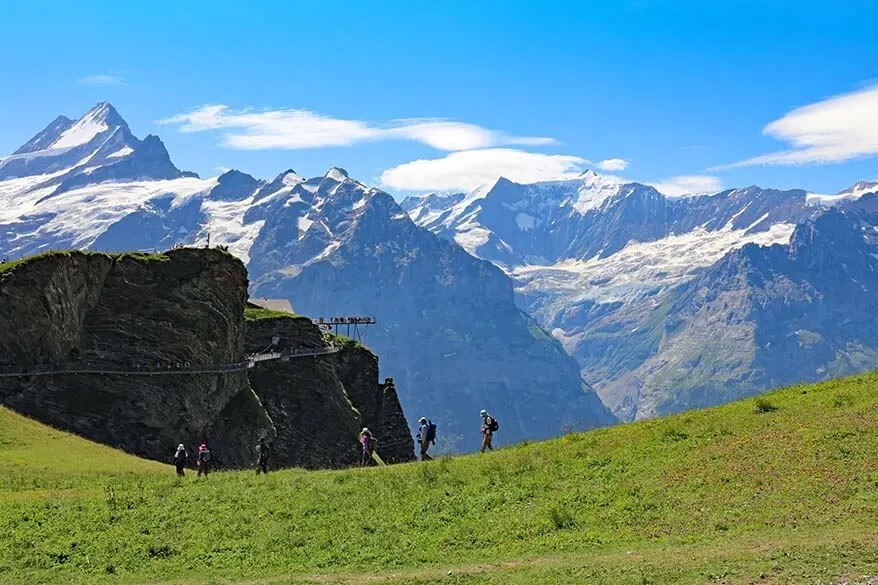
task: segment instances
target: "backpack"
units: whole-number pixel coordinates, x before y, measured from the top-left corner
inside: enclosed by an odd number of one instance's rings
[[[437,431],[437,427],[432,421],[428,420],[428,426],[426,434],[425,440],[429,442],[435,442],[436,438]]]
[[[496,418],[492,416],[489,416],[488,428],[491,432],[495,432],[499,430],[499,424]]]

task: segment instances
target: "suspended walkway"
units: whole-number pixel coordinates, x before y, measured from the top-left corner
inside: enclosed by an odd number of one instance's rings
[[[171,376],[209,374],[226,374],[243,372],[261,362],[276,360],[287,361],[291,359],[328,355],[338,353],[342,347],[334,342],[322,347],[297,348],[275,351],[268,351],[247,355],[244,361],[224,364],[193,364],[176,362],[172,364],[152,366],[142,365],[127,369],[121,369],[117,367],[102,367],[95,365],[87,365],[73,368],[62,366],[36,366],[25,368],[0,367],[0,378],[14,378],[38,376],[85,375],[142,376]]]

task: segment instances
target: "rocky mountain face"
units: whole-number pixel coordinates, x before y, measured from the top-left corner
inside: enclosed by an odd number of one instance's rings
[[[731,252],[692,281],[676,289],[668,299],[667,317],[661,326],[659,348],[629,375],[639,395],[638,415],[647,416],[726,401],[752,394],[757,390],[857,373],[878,366],[878,326],[871,317],[878,306],[878,261],[875,256],[876,249],[863,238],[859,222],[846,214],[832,209],[814,220],[798,225],[788,245],[760,246],[750,244]]]
[[[351,180],[342,169],[333,169],[323,177],[300,182],[280,196],[264,197],[247,214],[265,222],[250,251],[255,294],[292,299],[298,310],[311,315],[373,315],[379,324],[367,331],[367,340],[383,357],[383,364],[403,388],[403,408],[415,418],[424,415],[441,424],[447,448],[472,449],[478,446],[481,408],[488,408],[504,421],[502,438],[509,440],[544,437],[559,433],[564,427],[583,428],[612,422],[593,390],[581,381],[576,365],[564,352],[559,343],[540,329],[532,319],[515,307],[511,283],[498,268],[469,255],[463,250],[417,227],[388,194]]]
[[[132,152],[123,147],[104,156],[106,139],[117,134],[130,135],[111,107],[101,104],[77,122],[60,117],[16,154],[3,160],[0,175],[0,257],[16,257],[48,248],[87,248],[110,251],[167,249],[177,244],[225,246],[248,266],[253,294],[289,298],[298,311],[308,315],[370,315],[379,318],[364,340],[382,356],[381,375],[395,378],[403,408],[413,417],[427,415],[441,426],[440,445],[450,450],[470,450],[479,446],[479,409],[493,410],[504,423],[498,440],[537,439],[558,434],[562,428],[586,428],[615,421],[558,342],[515,305],[511,281],[501,270],[416,225],[389,195],[352,179],[342,169],[332,168],[323,176],[306,179],[289,170],[266,182],[233,170],[217,178],[202,179],[144,159],[132,158],[135,169],[117,173],[105,170],[137,150],[132,138],[125,138]],[[43,162],[14,162],[24,156]]]
[[[242,361],[244,340],[242,322],[247,283],[246,272],[241,262],[219,251],[176,250],[159,257],[128,255],[113,257],[104,254],[60,253],[33,258],[16,264],[0,265],[0,366],[4,372],[53,369],[122,372],[152,372],[156,375],[95,373],[0,377],[0,400],[9,407],[57,427],[147,458],[167,460],[177,443],[193,444],[210,438],[221,464],[236,466],[251,464],[252,446],[261,434],[274,435],[273,427],[248,383],[246,371],[215,374],[157,375],[185,364],[229,364]]]
[[[413,197],[403,202],[411,216],[420,225],[467,248],[472,254],[492,261],[514,279],[517,303],[555,336],[578,361],[584,379],[592,381],[606,404],[622,419],[641,418],[717,403],[777,386],[876,367],[867,331],[841,328],[833,319],[820,325],[820,337],[835,348],[784,344],[774,337],[817,328],[811,321],[828,310],[825,299],[847,304],[833,309],[834,316],[846,310],[852,323],[869,320],[869,313],[847,288],[872,277],[868,263],[846,260],[845,254],[857,255],[872,239],[878,216],[867,182],[832,196],[813,195],[800,190],[780,191],[752,187],[687,198],[668,198],[651,187],[588,172],[578,180],[521,185],[502,179],[493,186],[465,195]],[[807,245],[811,255],[822,249],[822,268],[813,267],[806,280],[821,294],[805,294],[799,265],[782,259],[800,256],[777,252],[800,241],[802,233],[831,220],[822,216],[835,206],[845,210],[846,223],[835,230],[852,238],[847,247],[834,246],[824,238]],[[742,300],[756,294],[739,256],[768,253],[761,266],[765,273],[797,275],[798,301],[783,311]],[[691,291],[696,287],[718,294],[721,301],[707,304]],[[832,272],[830,264],[842,262],[851,269],[844,280]],[[767,280],[772,289],[762,295],[777,295],[778,282]],[[770,351],[764,347],[763,337],[771,338]],[[783,346],[790,355],[778,353]]]
[[[275,424],[277,431],[275,462],[279,465],[311,468],[348,466],[359,462],[361,453],[358,437],[362,428],[368,427],[378,441],[378,452],[386,463],[404,462],[414,459],[414,444],[394,386],[379,383],[377,357],[366,348],[352,341],[340,342],[344,344],[337,354],[258,363],[249,372],[250,382]],[[297,348],[325,348],[327,343],[321,331],[306,317],[273,316],[246,321],[246,346],[248,353],[257,353],[270,346],[274,338],[280,339],[275,349],[283,350]]]
[[[274,443],[275,464],[320,467],[348,465],[356,461],[357,435],[362,424],[374,425],[386,462],[413,459],[413,442],[393,388],[378,384],[377,359],[368,349],[350,344],[337,354],[262,363],[247,370],[244,355],[266,350],[275,335],[280,338],[279,350],[325,345],[321,332],[305,318],[283,317],[243,322],[248,280],[241,261],[219,250],[182,248],[159,255],[112,255],[76,252],[48,254],[0,266],[0,375],[0,403],[57,427],[147,458],[167,461],[179,441],[190,446],[207,439],[219,466],[239,467],[252,465],[256,440],[263,435]]]

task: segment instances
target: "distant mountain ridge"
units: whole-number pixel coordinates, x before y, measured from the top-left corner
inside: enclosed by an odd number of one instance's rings
[[[206,180],[175,168],[158,137],[136,138],[112,106],[102,102],[76,121],[61,116],[0,164],[0,256],[17,257],[47,249],[76,247],[111,251],[166,249],[179,244],[225,246],[248,265],[252,294],[289,298],[297,310],[309,315],[374,314],[379,321],[364,340],[380,355],[382,375],[394,376],[403,406],[411,421],[424,414],[442,426],[442,445],[449,450],[473,450],[479,444],[480,409],[487,408],[504,421],[500,441],[546,438],[569,428],[588,428],[615,422],[592,388],[581,379],[578,366],[551,337],[515,305],[511,281],[503,272],[416,225],[390,195],[350,178],[342,168],[330,168],[323,176],[305,178],[288,169],[267,182],[236,170]]]
[[[522,185],[503,179],[471,193],[406,198],[404,205],[416,222],[500,267],[515,280],[517,303],[555,336],[579,362],[584,378],[594,384],[605,402],[623,419],[642,418],[720,402],[790,382],[806,381],[878,367],[873,348],[878,345],[865,328],[820,333],[826,347],[816,354],[803,348],[786,357],[760,348],[760,337],[811,318],[817,299],[795,305],[800,314],[751,310],[729,314],[727,322],[716,322],[690,305],[700,301],[692,287],[705,287],[717,294],[761,290],[759,286],[778,286],[771,278],[741,290],[739,283],[753,277],[744,264],[731,261],[740,254],[761,254],[763,250],[781,250],[800,242],[805,230],[826,230],[828,209],[847,218],[846,229],[853,238],[847,247],[834,247],[822,239],[807,246],[826,266],[808,273],[822,298],[872,274],[840,276],[831,271],[833,262],[847,265],[846,254],[860,254],[878,223],[871,194],[878,185],[862,182],[834,196],[817,195],[801,190],[781,191],[751,187],[692,197],[668,197],[649,186],[587,171],[579,179]],[[785,253],[774,251],[765,261],[775,273],[801,276],[799,264],[782,261]],[[857,270],[868,272],[871,265],[856,261]],[[721,314],[724,309],[711,304],[709,314]],[[766,302],[776,293],[762,290]],[[864,309],[859,319],[872,319]]]
[[[414,195],[397,204],[388,194],[355,180],[339,167],[308,179],[289,169],[266,181],[235,170],[207,180],[175,168],[157,137],[138,140],[111,105],[99,104],[79,120],[59,117],[0,165],[0,255],[16,257],[49,248],[82,247],[111,250],[168,248],[177,244],[224,245],[249,265],[253,294],[291,297],[296,308],[314,316],[346,313],[378,315],[380,324],[367,340],[383,358],[381,371],[396,376],[404,408],[446,420],[448,442],[467,449],[479,440],[468,413],[499,403],[508,438],[538,438],[571,426],[605,424],[613,419],[596,399],[594,389],[621,419],[644,418],[766,390],[778,383],[810,381],[878,366],[868,328],[846,328],[839,322],[820,320],[819,335],[784,357],[777,353],[779,331],[794,338],[829,307],[820,299],[846,299],[845,319],[871,319],[853,299],[858,282],[869,282],[869,264],[852,257],[878,245],[878,184],[863,181],[835,195],[750,187],[688,197],[667,197],[651,186],[589,171],[572,180],[522,184],[503,179],[469,193]],[[845,218],[839,230],[856,234],[848,246],[834,246],[820,238],[807,246],[811,259],[854,267],[842,277],[829,266],[809,267],[784,260],[807,230],[825,231],[828,211]],[[741,299],[758,298],[765,303],[792,303],[790,296],[776,296],[779,287],[807,300],[794,303],[795,311],[768,310]],[[708,303],[709,314],[699,309],[706,293],[692,292],[698,285],[741,310]],[[756,273],[749,262],[734,260],[772,249]],[[778,373],[770,360],[791,365]]]

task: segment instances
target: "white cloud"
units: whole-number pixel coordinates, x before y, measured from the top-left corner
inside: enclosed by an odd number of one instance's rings
[[[180,132],[194,132],[225,130],[223,144],[228,147],[245,150],[278,149],[301,149],[351,145],[362,141],[407,140],[422,143],[437,149],[449,151],[483,149],[497,146],[520,145],[547,145],[557,143],[554,139],[543,137],[516,137],[468,123],[438,119],[412,119],[394,120],[385,124],[375,125],[363,121],[339,119],[306,110],[288,109],[256,111],[252,110],[235,111],[224,105],[205,105],[190,112],[159,121],[164,124],[177,125]]]
[[[103,73],[105,74],[94,74],[85,76],[77,80],[78,83],[84,85],[109,86],[117,86],[124,85],[126,82],[125,78],[119,75]]]
[[[589,164],[587,160],[572,155],[553,155],[529,152],[513,149],[494,148],[456,152],[439,159],[424,159],[408,162],[384,171],[380,177],[380,183],[385,187],[400,190],[423,191],[468,191],[485,184],[492,183],[502,176],[516,182],[526,183],[539,181],[574,178],[582,172],[582,165]]]
[[[620,158],[611,158],[599,162],[595,165],[601,170],[609,172],[616,172],[625,170],[630,164],[628,160]]]
[[[674,197],[710,193],[715,193],[722,190],[723,187],[720,179],[714,176],[700,175],[689,175],[685,176],[677,176],[669,178],[659,182],[647,183],[665,195]]]
[[[742,161],[710,169],[717,170],[756,165],[799,165],[813,163],[835,163],[878,154],[878,86],[873,86],[862,90],[834,97],[793,110],[764,128],[763,134],[789,143],[790,149],[754,157]]]

